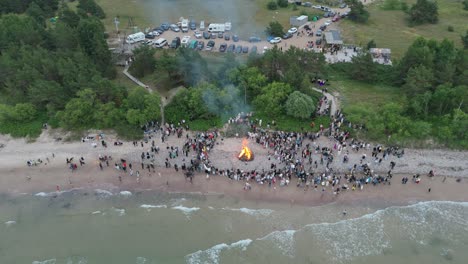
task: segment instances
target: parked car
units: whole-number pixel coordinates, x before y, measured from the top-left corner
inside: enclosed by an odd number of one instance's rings
[[[171,24],[170,27],[171,30],[175,32],[180,32],[180,28],[175,24]]]
[[[170,28],[170,24],[166,22],[164,23],[162,23],[160,27],[162,29],[165,31],[169,30]]]
[[[340,20],[341,18],[341,17],[337,15],[333,17],[332,22],[336,22]]]
[[[276,44],[281,42],[281,38],[280,37],[276,37],[270,40],[271,45],[272,44]]]
[[[233,35],[232,38],[234,42],[238,42],[239,40],[239,39],[238,35]]]
[[[178,37],[177,37],[173,39],[170,45],[170,49],[171,48],[177,49],[180,46],[181,42],[180,38]]]
[[[326,26],[330,25],[332,22],[331,20],[327,20],[324,24]]]
[[[231,53],[234,52],[235,48],[235,45],[234,44],[230,44],[227,49],[227,52]]]
[[[222,43],[220,46],[219,51],[221,52],[225,52],[227,48],[227,44],[226,43]]]
[[[348,4],[344,3],[340,5],[339,8],[345,8],[348,6],[346,5]]]
[[[181,41],[181,45],[184,47],[188,47],[190,39],[190,36],[184,36]]]
[[[325,12],[323,16],[324,17],[326,18],[331,17],[331,16],[330,12]]]
[[[192,40],[189,45],[189,48],[192,49],[196,49],[198,45],[198,41],[196,40]]]
[[[327,27],[326,25],[322,25],[321,27],[320,25],[320,30],[324,31]]]
[[[235,50],[236,53],[241,53],[242,52],[242,48],[244,48],[240,45],[238,45]]]
[[[194,34],[195,38],[199,39],[202,38],[202,34],[198,31],[195,31]]]
[[[197,48],[199,50],[203,50],[205,45],[204,42],[205,41],[198,41]]]
[[[251,51],[252,54],[256,54],[257,52],[257,46],[252,46]]]
[[[344,18],[348,16],[348,12],[343,13],[341,14],[341,18]]]
[[[206,50],[212,50],[214,47],[215,46],[215,42],[212,40],[208,41],[208,42],[206,46]]]
[[[322,39],[320,38],[318,39],[317,39],[315,44],[318,46],[320,46],[322,42]]]
[[[204,32],[203,33],[203,38],[206,39],[210,39],[210,33],[206,31]]]
[[[249,42],[253,43],[258,42],[262,41],[261,40],[261,38],[254,36],[253,36],[249,38]]]
[[[321,31],[320,29],[316,31],[316,36],[321,36],[322,34],[322,29]]]
[[[297,33],[298,29],[297,31],[297,28],[293,27],[294,28],[290,28],[288,31],[288,33],[293,34]]]
[[[155,31],[151,31],[153,32],[148,32],[150,33],[145,34],[145,38],[149,39],[153,39],[158,36],[159,36],[159,33]]]
[[[303,2],[303,6],[308,7],[312,7],[312,3],[310,2],[305,2],[304,4]]]
[[[304,28],[306,30],[311,30],[310,26],[309,25],[305,25]]]
[[[217,34],[215,33],[211,33],[210,38],[212,39],[216,39],[217,38]]]
[[[224,37],[224,33],[223,32],[219,32],[217,36],[219,38],[223,38]]]
[[[293,38],[292,37],[293,35],[292,34],[288,32],[287,34],[286,32],[285,36],[284,34],[282,38],[285,39]]]
[[[151,31],[155,31],[159,33],[160,35],[164,33],[164,29],[160,28],[161,27],[157,27],[155,28]]]
[[[244,53],[248,53],[249,51],[249,47],[247,46],[243,46],[242,51]]]
[[[228,41],[230,40],[230,35],[229,34],[225,34],[224,37],[225,40]]]
[[[196,22],[193,20],[191,20],[189,24],[189,28],[192,30],[196,30]]]

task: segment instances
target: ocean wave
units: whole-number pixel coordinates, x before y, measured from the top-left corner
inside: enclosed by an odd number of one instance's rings
[[[271,215],[274,211],[270,209],[258,209],[240,208],[222,208],[222,210],[237,211],[253,216],[267,216]]]
[[[16,221],[9,220],[11,221],[6,221],[5,224],[7,226],[11,226],[17,223],[16,222]]]
[[[192,213],[199,210],[201,208],[197,207],[188,207],[180,206],[181,205],[177,206],[171,207],[171,209],[178,210],[182,211],[188,218],[191,214]]]
[[[112,196],[114,194],[111,192],[106,190],[100,189],[95,189],[94,191],[96,195],[104,197]]]
[[[136,264],[145,264],[147,263],[147,259],[143,257],[137,257],[136,260]]]
[[[69,257],[66,262],[66,264],[88,264],[88,260],[84,257],[78,256],[72,256],[74,257]]]
[[[245,239],[233,243],[229,245],[224,243],[216,245],[204,251],[200,250],[191,254],[187,255],[185,258],[187,263],[192,264],[211,263],[215,264],[219,263],[220,254],[223,250],[227,250],[235,248],[239,248],[244,252],[251,243],[252,243],[252,239]]]
[[[149,212],[151,209],[158,208],[167,208],[167,205],[154,205],[148,204],[147,204],[140,205],[140,208],[143,208],[148,210]]]
[[[126,213],[125,209],[113,208],[115,212],[116,212],[120,215],[118,216],[124,216]]]
[[[33,261],[32,264],[54,264],[56,263],[56,259],[48,259],[50,260],[38,261]]]
[[[301,232],[314,239],[318,246],[323,247],[328,259],[333,263],[341,263],[348,262],[356,257],[383,254],[384,250],[391,247],[391,239],[390,234],[394,234],[396,225],[400,231],[399,239],[408,237],[415,242],[431,243],[434,233],[442,235],[451,241],[455,241],[459,238],[465,237],[468,230],[468,202],[434,201],[427,201],[405,206],[394,206],[383,209],[355,218],[329,223],[320,223],[308,224],[297,230],[274,231],[263,237],[253,240],[247,239],[248,243],[243,246],[244,251],[251,243],[272,242],[285,256],[294,257],[295,251],[295,234]],[[218,263],[220,252],[232,247],[222,242],[206,250],[200,250],[186,256],[187,263]],[[459,232],[461,230],[466,232]]]
[[[127,197],[132,195],[133,194],[129,191],[121,191],[119,194],[122,196],[127,196]]]
[[[75,191],[83,189],[81,188],[73,188],[71,189],[66,190],[62,191],[46,192],[41,192],[34,194],[34,196],[39,197],[52,197],[60,195],[66,193],[74,192]]]
[[[103,212],[99,211],[95,211],[91,213],[93,215],[100,214]]]

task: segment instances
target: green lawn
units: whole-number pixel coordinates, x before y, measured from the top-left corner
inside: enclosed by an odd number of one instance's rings
[[[457,46],[461,47],[460,35],[464,35],[468,27],[468,11],[463,10],[462,5],[460,0],[437,0],[439,8],[439,22],[436,24],[427,24],[413,27],[409,27],[406,21],[407,15],[402,11],[388,11],[382,10],[379,6],[383,1],[367,6],[370,13],[370,19],[366,25],[358,24],[346,19],[339,23],[346,44],[347,43],[361,45],[365,45],[373,38],[379,47],[392,49],[392,58],[401,58],[409,46],[417,37],[422,36],[426,38],[433,38],[439,40],[446,38],[454,41]],[[409,6],[416,2],[416,0],[406,0]],[[448,26],[454,26],[454,33],[447,30]]]
[[[114,18],[118,16],[120,21],[119,28],[121,31],[125,31],[128,33],[133,33],[133,29],[129,28],[129,22],[131,17],[134,25],[138,26],[141,31],[146,27],[150,25],[149,17],[145,15],[145,11],[142,4],[139,2],[143,0],[95,0],[103,9],[106,14],[106,17],[103,21],[104,24],[109,33],[115,33],[115,29]]]
[[[400,88],[379,84],[369,84],[357,81],[349,80],[337,77],[331,78],[331,85],[328,89],[333,92],[334,91],[338,92],[340,96],[339,100],[342,108],[358,103],[367,103],[377,107],[381,106],[387,102],[404,102],[404,96],[400,89]]]

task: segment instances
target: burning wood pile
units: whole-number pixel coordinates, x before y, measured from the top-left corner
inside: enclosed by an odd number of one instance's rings
[[[238,159],[242,161],[251,161],[254,159],[254,155],[250,148],[247,147],[248,143],[247,139],[243,139],[242,145],[242,149],[238,156]]]

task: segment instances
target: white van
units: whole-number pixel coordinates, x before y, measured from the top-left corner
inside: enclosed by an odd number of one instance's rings
[[[127,35],[126,41],[128,44],[132,44],[145,40],[145,34],[142,32],[137,32],[139,33],[132,34],[128,36]]]
[[[199,30],[201,31],[204,31],[205,29],[205,23],[203,20],[201,21],[200,22]]]
[[[168,44],[167,40],[163,38],[160,38],[154,43],[155,47],[159,48],[163,48],[164,46],[168,45]]]

